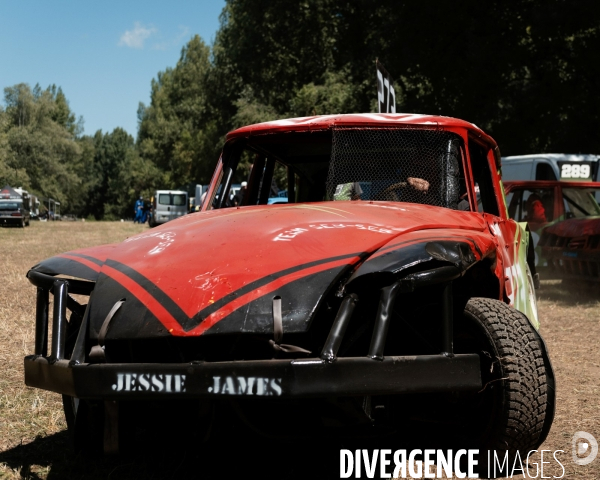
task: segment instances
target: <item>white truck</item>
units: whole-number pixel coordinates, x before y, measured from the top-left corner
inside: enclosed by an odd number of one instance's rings
[[[591,154],[532,154],[502,157],[502,181],[554,180],[577,181],[600,181],[599,160],[600,156]]]
[[[188,195],[186,191],[180,190],[156,190],[152,199],[152,214],[149,220],[149,225],[152,227],[165,223],[188,213]]]

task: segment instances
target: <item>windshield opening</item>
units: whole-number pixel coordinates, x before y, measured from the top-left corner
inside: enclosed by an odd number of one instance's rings
[[[452,132],[421,128],[336,128],[314,132],[293,132],[257,135],[230,145],[224,152],[224,170],[212,204],[214,208],[247,205],[349,200],[407,202],[439,206],[455,209],[469,210],[466,184],[462,166],[462,139]]]
[[[575,188],[563,188],[562,191],[563,200],[565,205],[565,210],[567,217],[574,218],[580,218],[588,216],[593,216],[600,215],[600,207],[595,198],[596,191],[591,189]]]
[[[16,203],[0,202],[0,210],[4,211],[8,211],[19,210],[19,205]]]

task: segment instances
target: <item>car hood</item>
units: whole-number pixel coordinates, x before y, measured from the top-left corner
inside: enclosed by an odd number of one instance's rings
[[[546,228],[546,232],[552,234],[563,237],[577,237],[595,235],[600,234],[600,217],[596,216],[592,217],[588,217],[576,219],[574,218],[565,220],[554,224]]]
[[[112,306],[121,299],[126,300],[111,323],[109,338],[148,337],[164,335],[191,336],[205,334],[243,332],[272,333],[272,306],[274,297],[281,297],[285,332],[305,332],[324,297],[368,258],[396,237],[432,229],[458,229],[465,232],[487,230],[487,224],[480,214],[423,205],[386,202],[323,202],[303,204],[242,207],[190,214],[162,226],[131,237],[119,244],[106,245],[68,252],[41,262],[33,268],[43,273],[69,275],[97,282],[90,301],[90,335],[95,337]]]

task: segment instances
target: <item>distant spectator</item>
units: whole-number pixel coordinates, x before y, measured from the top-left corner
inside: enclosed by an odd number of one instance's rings
[[[152,203],[144,201],[143,203],[142,214],[141,223],[146,223],[148,220],[150,214],[151,204]]]
[[[234,205],[234,195],[232,187],[229,191],[229,194],[226,196],[225,201],[225,207],[233,207]]]
[[[143,212],[144,206],[143,198],[141,195],[138,200],[135,202],[134,209],[134,218],[133,222],[136,223],[144,223],[142,220],[143,216]]]
[[[243,181],[240,188],[234,197],[234,206],[238,206],[242,205],[247,189],[247,182]]]

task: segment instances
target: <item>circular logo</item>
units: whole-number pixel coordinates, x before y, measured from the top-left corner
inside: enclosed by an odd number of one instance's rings
[[[586,465],[591,463],[596,457],[598,453],[598,444],[595,438],[590,433],[579,431],[574,434],[572,441],[572,448],[573,462],[578,465]],[[581,456],[586,454],[588,455],[582,458]]]

